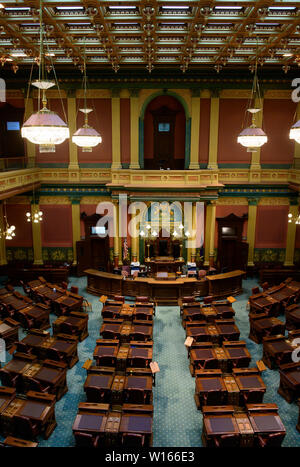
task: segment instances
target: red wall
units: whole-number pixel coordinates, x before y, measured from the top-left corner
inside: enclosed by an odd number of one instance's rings
[[[36,163],[62,163],[69,164],[69,138],[61,144],[55,146],[55,153],[40,153],[37,145],[36,147]],[[57,113],[62,120],[67,123],[65,116],[64,117],[63,107],[67,116],[67,100],[65,99],[49,99],[47,105],[48,109],[53,111]],[[38,103],[37,99],[34,99],[34,110],[37,111],[38,107]],[[62,108],[62,103],[64,104]]]
[[[234,164],[239,163],[250,164],[251,160],[251,153],[247,152],[246,148],[240,145],[237,141],[238,134],[241,132],[248,101],[245,99],[220,99],[219,110],[219,126],[218,149],[218,163]]]
[[[72,247],[72,210],[71,205],[40,205],[40,208],[43,213],[43,221],[41,225],[42,246],[47,247]]]
[[[6,240],[6,247],[32,247],[33,243],[32,236],[32,226],[31,222],[27,222],[26,214],[28,211],[31,212],[31,208],[30,204],[26,204],[11,205],[7,204],[6,206],[7,218],[9,225],[15,225],[15,237],[11,240]]]
[[[286,242],[289,206],[257,206],[257,213],[256,226],[255,247],[258,248],[286,248]]]
[[[84,152],[78,147],[78,159],[79,163],[106,163],[110,164],[112,160],[112,122],[111,99],[87,99],[87,107],[94,110],[88,115],[89,125],[96,129],[100,134],[102,138],[102,141],[99,145],[92,149],[92,152]],[[77,130],[84,125],[84,114],[78,110],[77,119]],[[77,99],[77,108],[82,108],[84,105],[83,99]]]
[[[130,163],[130,98],[120,98],[120,121],[121,143],[121,163]]]
[[[234,214],[240,217],[244,215],[244,214],[248,214],[248,205],[226,205],[222,206],[216,206],[216,218],[219,217],[225,217],[233,213]],[[219,246],[218,245],[218,223],[216,220],[215,233],[215,247]],[[247,236],[247,227],[248,223],[247,219],[244,223],[243,232],[242,234],[244,238],[245,237]]]
[[[292,100],[282,99],[264,99],[263,118],[263,128],[268,137],[268,142],[261,148],[261,164],[292,164],[294,155],[294,142],[289,139],[289,130],[293,123],[293,119],[296,109],[296,104]]]
[[[200,102],[200,118],[199,141],[199,163],[206,164],[208,163],[209,151],[209,141],[210,119],[210,99],[206,98],[202,98]]]
[[[154,155],[154,137],[153,118],[150,112],[159,108],[165,106],[172,110],[177,110],[178,112],[176,116],[175,127],[174,155],[175,159],[185,159],[185,127],[186,121],[184,109],[179,101],[173,97],[168,95],[164,96],[159,96],[155,98],[148,104],[144,118],[144,159],[153,159]]]

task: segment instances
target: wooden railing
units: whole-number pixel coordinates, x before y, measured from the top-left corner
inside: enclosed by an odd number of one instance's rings
[[[10,157],[4,158],[0,157],[0,170],[1,172],[6,171],[17,170],[26,168],[27,164],[27,158],[25,157]]]

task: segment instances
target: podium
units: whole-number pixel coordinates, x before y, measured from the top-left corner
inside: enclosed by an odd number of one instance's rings
[[[175,273],[180,269],[180,271],[182,267],[185,263],[184,261],[176,259],[173,258],[175,257],[156,257],[146,262],[146,263],[149,269],[150,266],[150,272],[153,276],[160,272]]]

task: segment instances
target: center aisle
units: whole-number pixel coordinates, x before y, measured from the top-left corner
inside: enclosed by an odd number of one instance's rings
[[[184,345],[185,339],[185,333],[181,323],[179,307],[157,306],[154,322],[154,360],[158,362],[161,371],[156,376],[156,385],[153,390],[154,396],[154,424],[153,447],[195,447],[202,446],[201,440],[202,426],[202,413],[196,410],[194,399],[195,381],[189,373],[189,361],[187,357],[187,351]]]

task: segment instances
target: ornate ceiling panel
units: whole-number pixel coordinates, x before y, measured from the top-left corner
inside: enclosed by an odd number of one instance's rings
[[[57,67],[83,67],[83,58],[85,52],[88,66],[104,69],[112,67],[116,72],[121,68],[143,69],[176,68],[184,72],[188,69],[212,68],[218,72],[224,68],[253,68],[257,57],[260,65],[266,67],[271,66],[281,68],[286,72],[300,64],[300,1],[232,1],[228,0],[206,1],[182,1],[178,0],[160,1],[78,1],[68,0],[64,1],[44,0],[43,5],[43,19],[45,34],[45,46],[47,65],[50,72],[53,63]],[[21,67],[38,62],[39,52],[39,1],[5,1],[0,6],[0,60],[5,67],[10,66],[16,71]]]

